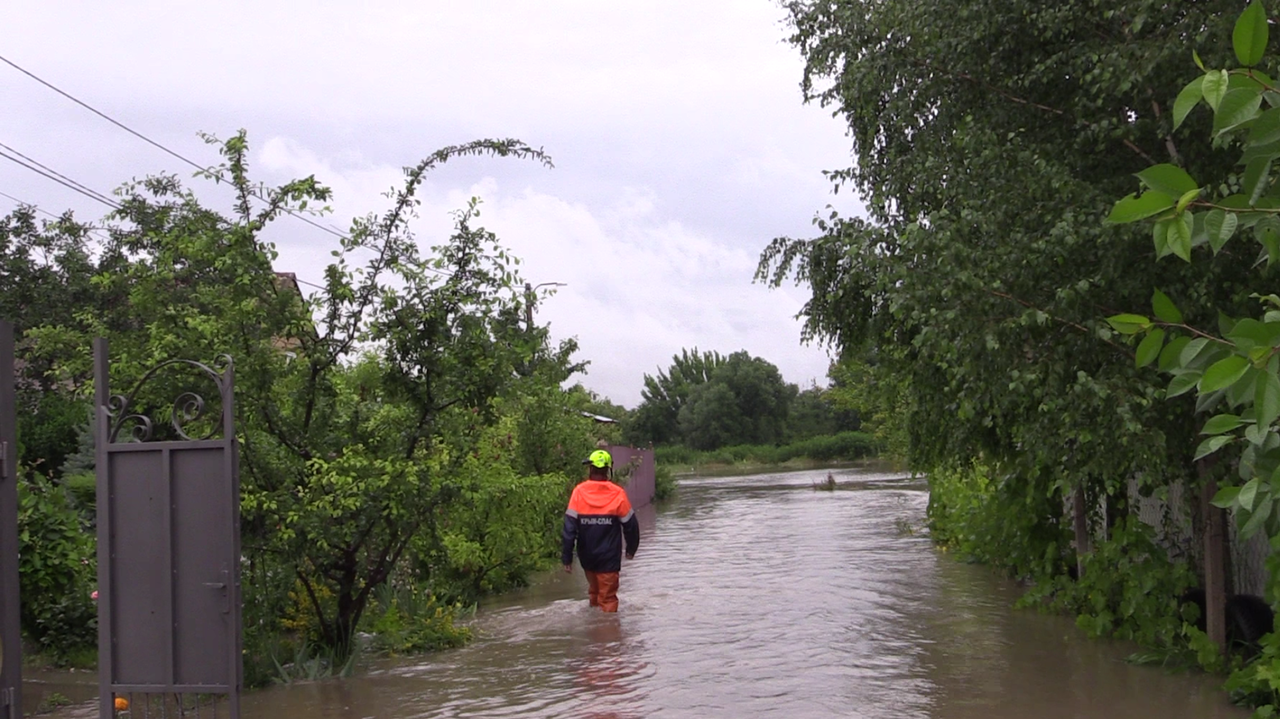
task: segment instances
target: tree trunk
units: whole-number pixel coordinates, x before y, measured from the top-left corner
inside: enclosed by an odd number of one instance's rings
[[[1201,495],[1201,507],[1204,519],[1204,577],[1206,630],[1209,638],[1224,655],[1227,648],[1225,614],[1226,592],[1225,569],[1226,544],[1225,539],[1225,511],[1210,504],[1217,490],[1216,481],[1208,476],[1209,466],[1201,462],[1197,468],[1204,479]]]
[[[1081,579],[1084,575],[1084,564],[1085,556],[1091,552],[1091,544],[1088,526],[1088,511],[1084,483],[1080,482],[1073,494],[1073,512],[1077,569],[1077,577]]]

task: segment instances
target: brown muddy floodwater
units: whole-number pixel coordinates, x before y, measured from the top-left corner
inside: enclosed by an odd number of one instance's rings
[[[675,501],[642,517],[643,539],[638,559],[623,566],[620,613],[606,616],[587,607],[584,576],[555,574],[485,607],[474,621],[478,640],[462,649],[405,660],[374,662],[354,678],[265,689],[244,697],[247,719],[401,719],[438,717],[798,717],[982,719],[1235,718],[1249,713],[1230,706],[1215,679],[1126,664],[1130,645],[1089,640],[1067,619],[1011,608],[1020,590],[983,567],[965,565],[935,550],[920,530],[927,499],[922,483],[869,470],[847,469],[834,472],[840,486],[834,493],[812,489],[827,471],[684,480]]]

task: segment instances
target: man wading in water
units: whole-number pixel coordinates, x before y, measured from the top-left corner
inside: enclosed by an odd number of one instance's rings
[[[609,452],[597,449],[583,462],[589,466],[589,478],[574,488],[565,515],[562,542],[562,563],[566,573],[571,572],[575,541],[580,563],[588,580],[590,606],[600,606],[604,612],[616,612],[618,607],[617,593],[622,552],[622,541],[625,536],[627,560],[634,558],[640,540],[638,520],[623,489],[608,480],[612,461]]]

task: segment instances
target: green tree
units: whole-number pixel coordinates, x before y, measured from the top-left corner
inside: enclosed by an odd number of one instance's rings
[[[69,349],[66,339],[81,336],[87,317],[110,317],[121,296],[92,281],[99,274],[121,271],[129,263],[119,252],[91,252],[91,227],[75,220],[69,213],[51,220],[40,220],[34,207],[21,206],[0,219],[0,287],[0,316],[14,321],[18,340],[19,462],[56,479],[67,456],[76,450],[79,433],[89,424],[89,406],[81,394],[88,376],[66,374],[58,361]],[[80,330],[69,335],[48,330],[53,327],[68,327]]]
[[[242,440],[242,505],[250,627],[263,627],[287,614],[288,592],[295,583],[323,644],[344,655],[373,593],[402,563],[414,537],[444,537],[438,522],[444,507],[463,496],[466,459],[497,414],[495,402],[511,390],[517,371],[538,353],[518,323],[521,313],[513,260],[490,233],[475,226],[476,204],[457,213],[453,236],[426,254],[411,230],[416,191],[428,170],[459,156],[482,154],[548,160],[542,153],[513,140],[485,140],[442,149],[406,171],[406,185],[392,195],[389,211],[356,220],[325,272],[324,289],[306,299],[273,271],[274,249],[261,233],[284,213],[304,213],[330,197],[312,177],[269,188],[249,179],[247,142],[243,133],[219,144],[226,162],[207,173],[232,187],[235,199],[229,216],[208,209],[173,176],[153,177],[124,186],[106,253],[131,259],[122,271],[95,275],[93,285],[124,299],[109,312],[78,324],[55,314],[29,333],[39,351],[78,347],[59,356],[57,365],[66,377],[88,375],[87,339],[100,333],[111,338],[113,384],[123,389],[155,363],[175,357],[211,358],[228,352],[236,361],[238,425]],[[185,387],[182,378],[157,378],[139,400],[139,409],[164,407]]]
[[[1193,56],[1203,73],[1184,86],[1174,104],[1173,129],[1197,115],[1196,108],[1204,103],[1212,112],[1211,142],[1195,143],[1229,150],[1244,170],[1219,176],[1194,174],[1173,163],[1157,163],[1136,174],[1142,189],[1115,203],[1107,220],[1121,225],[1149,220],[1158,264],[1183,264],[1165,257],[1174,256],[1191,266],[1222,265],[1236,256],[1253,259],[1253,309],[1245,316],[1221,311],[1212,325],[1188,315],[1170,295],[1156,289],[1150,303],[1152,315],[1124,313],[1107,318],[1116,332],[1136,339],[1135,365],[1156,366],[1173,376],[1164,393],[1170,399],[1195,392],[1201,440],[1194,454],[1206,467],[1221,463],[1235,469],[1212,503],[1233,510],[1243,538],[1264,530],[1271,539],[1269,599],[1276,600],[1280,537],[1280,396],[1280,297],[1275,294],[1275,266],[1280,256],[1280,198],[1271,166],[1280,156],[1280,89],[1266,72],[1269,23],[1263,3],[1253,0],[1236,20],[1231,36],[1234,69],[1218,69]],[[1280,704],[1280,639],[1274,632],[1263,638],[1262,656],[1233,675],[1227,686],[1258,707],[1255,717],[1274,717]],[[1222,585],[1205,587],[1222,598]],[[1206,653],[1217,664],[1217,650]]]
[[[853,184],[868,204],[869,219],[820,216],[816,240],[777,239],[762,255],[759,277],[775,282],[794,276],[813,288],[805,309],[808,337],[830,341],[847,356],[870,346],[894,360],[882,366],[905,393],[910,459],[921,470],[978,457],[996,468],[1008,509],[1032,508],[1036,515],[1023,541],[1042,544],[1024,556],[1048,558],[1010,569],[1021,572],[1051,572],[1066,549],[1059,527],[1062,494],[1078,490],[1122,504],[1131,477],[1148,484],[1194,478],[1192,402],[1158,403],[1164,386],[1154,371],[1133,366],[1131,350],[1102,319],[1109,309],[1138,306],[1162,286],[1195,322],[1212,321],[1219,309],[1236,314],[1249,304],[1251,256],[1231,256],[1212,266],[1160,265],[1145,271],[1151,234],[1095,222],[1142,169],[1165,158],[1213,178],[1228,175],[1235,160],[1210,147],[1177,143],[1172,135],[1174,99],[1182,88],[1174,71],[1186,61],[1189,43],[1210,60],[1222,59],[1218,41],[1230,35],[1229,1],[1169,4],[1134,0],[1113,3],[951,0],[926,5],[899,0],[808,0],[787,3],[794,29],[791,40],[806,58],[805,97],[830,107],[848,121],[856,165],[831,174],[835,185]],[[1192,117],[1186,124],[1207,131],[1208,119]]]
[[[789,440],[800,440],[832,434],[838,431],[838,421],[836,415],[836,410],[826,389],[814,385],[797,393],[791,404],[786,435]]]
[[[682,349],[680,354],[673,356],[671,366],[666,370],[660,371],[656,377],[646,374],[642,391],[642,401],[635,411],[629,427],[629,441],[639,444],[648,442],[659,443],[679,442],[680,436],[679,418],[681,410],[687,401],[693,388],[708,381],[715,370],[724,362],[724,358],[716,352],[700,352],[694,347],[692,350]]]
[[[710,382],[695,386],[680,413],[681,443],[694,449],[707,450],[740,443],[740,438],[748,434],[745,418],[739,410],[737,399],[728,384],[717,382]]]
[[[785,436],[791,403],[798,388],[784,382],[777,368],[766,360],[738,351],[724,359],[707,381],[693,388],[679,414],[679,425],[683,441],[692,448],[707,450],[735,444],[774,444],[782,441]]]

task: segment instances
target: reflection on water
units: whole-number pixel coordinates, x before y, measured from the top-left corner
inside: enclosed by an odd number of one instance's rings
[[[251,719],[487,717],[869,717],[1105,719],[1122,717],[1215,718],[1248,716],[1229,706],[1212,678],[1168,674],[1122,662],[1131,647],[1085,639],[1068,619],[1010,609],[1018,590],[981,567],[963,565],[937,553],[924,536],[903,532],[904,525],[920,526],[927,499],[920,484],[898,477],[848,470],[836,473],[842,489],[830,493],[811,489],[826,471],[687,480],[671,507],[641,515],[644,537],[637,560],[624,564],[616,616],[588,609],[583,575],[550,574],[529,590],[497,599],[476,618],[477,641],[465,648],[408,660],[379,662],[358,678],[254,692],[245,698],[244,714]]]

